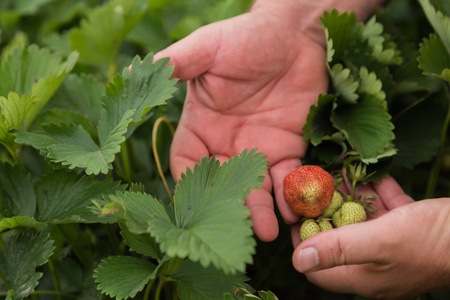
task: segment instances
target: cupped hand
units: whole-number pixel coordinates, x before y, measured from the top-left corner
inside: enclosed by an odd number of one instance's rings
[[[299,244],[293,253],[293,265],[300,272],[304,272],[309,281],[321,287],[334,292],[355,294],[378,299],[406,299],[427,292],[450,289],[450,198],[432,199],[415,202],[403,192],[394,179],[387,177],[379,184],[363,187],[363,193],[378,195],[377,205],[379,212],[376,218],[362,223],[345,226],[320,233],[300,243],[299,238],[295,237],[295,243]],[[293,237],[298,236],[298,226],[293,231]]]
[[[328,85],[326,67],[326,54],[323,46],[314,41],[279,14],[258,9],[234,18],[207,25],[155,55],[155,59],[170,57],[170,63],[175,66],[174,76],[188,82],[187,94],[181,118],[172,144],[171,155],[171,171],[176,181],[188,167],[192,168],[204,156],[214,156],[222,162],[246,149],[256,148],[268,156],[269,168],[262,189],[252,191],[246,203],[250,210],[254,231],[261,240],[268,241],[275,239],[278,233],[278,226],[272,196],[273,187],[279,209],[286,223],[295,223],[298,219],[288,208],[282,195],[282,182],[285,175],[299,167],[308,145],[302,139],[302,129],[310,106],[316,102],[319,93],[325,93]]]

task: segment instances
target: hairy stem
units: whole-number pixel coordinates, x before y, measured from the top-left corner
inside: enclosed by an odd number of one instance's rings
[[[153,279],[147,284],[146,289],[144,295],[143,300],[148,300],[150,295],[150,292],[154,283],[155,279]]]
[[[131,182],[132,180],[131,159],[130,161],[129,149],[127,141],[126,141],[122,143],[121,148],[121,155],[123,167],[123,179],[127,182]]]
[[[161,292],[164,285],[166,281],[166,277],[164,276],[160,276],[160,280],[157,287],[155,294],[155,300],[159,300],[160,298]]]
[[[152,147],[155,160],[157,168],[169,197],[171,201],[171,204],[173,204],[173,199],[172,194],[169,188],[166,180],[163,173],[158,153],[157,148],[157,134],[159,126],[162,122],[166,123],[170,129],[173,137],[175,130],[174,128],[168,119],[164,117],[159,117],[155,122],[152,132]]]

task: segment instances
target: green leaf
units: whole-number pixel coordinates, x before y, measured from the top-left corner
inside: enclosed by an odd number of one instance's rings
[[[213,156],[210,160],[203,158],[200,163],[195,165],[193,173],[189,168],[182,177],[175,191],[175,214],[176,224],[172,223],[169,218],[155,217],[149,221],[149,231],[160,244],[161,250],[172,257],[188,258],[206,267],[212,264],[226,273],[232,273],[245,270],[245,263],[251,263],[254,250],[255,242],[252,236],[251,223],[248,219],[249,213],[248,208],[242,205],[251,188],[258,188],[262,185],[263,175],[267,169],[264,157],[254,149],[249,152],[245,150],[239,155],[235,156],[221,166]]]
[[[7,163],[0,163],[0,181],[1,201],[3,209],[7,209],[10,213],[10,216],[25,216],[34,217],[36,206],[36,199],[33,186],[33,180],[30,174],[22,167],[16,164],[14,166]]]
[[[331,119],[333,123],[338,129],[342,131],[347,138],[349,142],[360,155],[364,159],[374,158],[381,154],[384,150],[394,138],[393,130],[394,126],[390,121],[391,117],[387,111],[385,101],[381,101],[375,97],[370,95],[364,94],[360,99],[356,105],[347,105],[339,106],[334,112]]]
[[[321,22],[328,33],[327,36],[327,49],[334,48],[334,53],[329,52],[327,55],[329,59],[333,58],[332,62],[340,59],[346,50],[350,45],[354,45],[356,41],[360,38],[362,38],[355,35],[354,27],[357,23],[356,20],[356,16],[353,12],[340,14],[335,8],[330,12],[324,12]]]
[[[6,267],[2,274],[6,275],[10,285],[10,289],[7,295],[13,300],[17,300],[22,299],[30,295],[38,284],[38,280],[42,277],[42,273],[36,272],[36,268],[46,263],[54,250],[53,241],[49,239],[49,234],[33,230],[29,230],[18,234],[12,237],[7,243],[5,250],[2,254]]]
[[[37,206],[35,218],[41,222],[48,222],[52,225],[69,221],[74,221],[86,223],[99,221],[99,217],[91,211],[90,207],[92,199],[100,198],[105,194],[113,193],[120,188],[119,183],[109,180],[98,181],[93,177],[83,176],[79,177],[76,172],[70,172],[63,169],[49,172],[38,181],[35,186],[37,201]]]
[[[419,63],[419,67],[423,70],[425,75],[434,76],[446,81],[450,82],[450,52],[447,52],[444,45],[440,39],[439,40],[436,35],[432,34],[431,33],[428,39],[424,38],[423,43],[420,44],[420,55],[418,59]]]
[[[61,127],[55,126],[48,127],[51,131],[46,130],[51,136],[55,136],[67,142],[55,143],[47,147],[49,153],[46,155],[53,161],[64,165],[68,165],[71,169],[77,167],[85,169],[86,174],[96,174],[101,173],[106,174],[111,168],[116,154],[120,152],[120,146],[125,140],[124,134],[126,133],[128,125],[131,121],[132,111],[127,111],[115,128],[112,129],[100,147],[92,139],[82,126],[76,126],[72,124],[68,126],[61,124]]]
[[[16,0],[14,1],[5,1],[6,7],[7,8],[12,11],[20,13],[22,15],[30,15],[35,13],[43,6],[55,0],[36,0],[32,1],[28,0]]]
[[[140,291],[142,290],[151,278],[156,266],[152,263],[143,259],[125,256],[114,256],[103,259],[95,271],[94,276],[98,284],[98,288],[102,290],[102,293],[108,295],[106,296],[114,297],[118,300],[132,298]]]
[[[419,67],[419,50],[417,46],[414,42],[405,42],[400,44],[400,50],[404,59],[404,63],[394,69],[392,74],[396,81],[395,90],[396,95],[412,93],[419,91],[427,91],[432,92],[438,90],[442,84],[441,80],[435,77],[427,76],[423,76],[423,71]]]
[[[72,49],[77,50],[80,54],[80,62],[87,64],[108,66],[111,62],[114,63],[122,42],[126,36],[135,26],[139,21],[145,9],[136,5],[136,1],[122,0],[112,0],[103,5],[89,11],[87,18],[82,20],[79,28],[73,28],[69,34],[70,45]]]
[[[419,4],[420,3],[427,18],[431,24],[442,41],[443,45],[444,45],[448,55],[450,55],[450,16],[445,15],[440,11],[436,10],[429,0],[419,0]]]
[[[441,136],[446,114],[448,110],[448,95],[441,93],[425,99],[420,99],[405,110],[393,120],[395,127],[394,132],[396,137],[395,142],[398,152],[393,161],[394,167],[403,167],[411,169],[420,163],[430,161],[437,152],[440,142]]]
[[[373,16],[365,25],[363,31],[363,35],[367,37],[368,43],[368,44],[372,46],[384,44],[385,38],[382,36],[383,32],[383,25],[380,23],[376,22],[376,16]]]
[[[376,157],[366,158],[361,158],[361,161],[366,164],[374,164],[381,160],[385,158],[391,157],[397,154],[397,150],[392,143],[385,148],[384,148],[382,152],[377,155]]]
[[[402,64],[403,60],[400,54],[400,51],[396,49],[396,44],[391,41],[387,40],[386,36],[383,33],[383,24],[376,22],[376,16],[373,16],[365,25],[364,23],[363,35],[367,37],[367,43],[372,47],[372,51],[371,55],[375,57],[379,61],[386,65],[393,64]]]
[[[31,96],[26,94],[21,97],[17,94],[13,92],[10,92],[7,98],[0,96],[0,107],[1,111],[0,120],[0,142],[6,146],[13,154],[15,146],[14,143],[14,137],[11,132],[12,129],[20,129],[24,127],[24,123],[27,123],[26,119],[30,110],[34,104],[36,104],[39,100],[36,95]]]
[[[178,258],[170,258],[169,256],[165,255],[155,271],[155,277],[161,275],[161,274],[168,275],[172,275],[177,272],[185,261],[184,259]]]
[[[386,94],[382,89],[382,84],[381,80],[378,79],[376,73],[374,72],[369,72],[365,66],[363,66],[360,70],[360,84],[358,90],[359,93],[366,93],[374,96],[381,101],[386,99]]]
[[[147,194],[132,192],[119,192],[116,194],[112,194],[104,198],[109,204],[104,207],[102,211],[105,215],[111,214],[123,219],[127,227],[132,233],[141,234],[148,232],[148,222],[153,218],[157,216],[166,219],[170,222],[169,216],[167,214],[163,205],[158,200]]]
[[[145,233],[141,234],[132,233],[123,222],[120,222],[121,233],[120,233],[122,237],[124,242],[131,250],[149,257],[161,260],[164,257],[160,250],[158,245],[153,237],[151,237],[149,233]]]
[[[1,231],[8,229],[19,227],[41,227],[50,224],[55,224],[72,222],[83,223],[100,222],[99,216],[92,211],[91,206],[91,200],[95,198],[101,198],[103,194],[113,193],[124,188],[117,182],[113,182],[109,180],[98,181],[92,177],[83,176],[79,177],[76,172],[70,172],[63,169],[50,171],[42,177],[35,183],[32,177],[23,168],[18,165],[10,165],[5,163],[0,165],[0,176],[1,206],[9,211],[8,219],[1,220]],[[26,216],[29,218],[19,218],[19,216]]]
[[[107,173],[112,166],[115,156],[120,150],[120,145],[125,139],[124,135],[131,120],[132,112],[128,111],[123,117],[121,121],[109,134],[103,144],[99,147],[88,133],[82,126],[73,124],[50,124],[43,126],[44,132],[31,132],[19,131],[15,133],[17,143],[28,144],[41,151],[42,154],[54,162],[69,166],[72,169],[77,167],[84,168],[87,174]]]
[[[86,115],[69,110],[65,109],[57,108],[53,108],[42,113],[38,115],[34,123],[30,127],[29,132],[45,132],[45,129],[43,128],[49,124],[59,124],[64,123],[69,124],[71,123],[81,125],[83,129],[89,133],[93,140],[98,140],[98,136],[97,129],[96,125],[86,118]]]
[[[83,74],[79,75],[75,74],[69,74],[65,79],[50,101],[48,103],[46,107],[48,109],[58,108],[71,110],[84,116],[87,120],[96,125],[98,122],[102,108],[102,99],[104,96],[105,90],[103,84],[90,75]]]
[[[98,131],[101,144],[105,140],[113,128],[115,128],[124,114],[130,110],[134,111],[132,127],[128,129],[127,136],[131,135],[141,122],[146,120],[145,117],[153,107],[166,104],[166,100],[168,100],[177,89],[173,87],[178,80],[170,78],[173,72],[173,66],[167,66],[168,60],[163,59],[153,63],[153,54],[148,54],[143,61],[137,56],[132,60],[131,71],[125,67],[121,76],[117,75],[106,87],[106,95],[103,101],[104,109],[101,114]]]
[[[436,10],[440,11],[444,14],[448,16],[450,16],[450,3],[446,0],[431,0],[431,2],[436,9]]]
[[[307,117],[307,121],[302,129],[305,135],[304,135],[303,139],[307,141],[309,140],[315,146],[319,145],[322,141],[324,137],[331,135],[335,130],[332,126],[330,119],[335,101],[336,101],[337,97],[336,95],[327,94],[325,95],[320,94],[319,96],[317,105],[313,105],[311,106]]]
[[[355,80],[354,76],[351,74],[351,70],[347,68],[344,68],[342,64],[335,64],[329,71],[332,80],[332,84],[335,92],[339,94],[346,103],[355,103],[359,96],[356,92],[359,86],[359,82]]]
[[[2,218],[0,221],[0,232],[3,232],[11,229],[20,228],[32,228],[37,230],[41,230],[47,227],[46,223],[36,221],[33,217],[25,216],[17,216],[13,217],[7,218]]]
[[[357,52],[353,52],[345,56],[345,64],[348,68],[352,70],[355,75],[360,73],[360,69],[366,67],[369,73],[375,72],[377,78],[381,81],[382,85],[382,89],[386,95],[386,101],[389,102],[393,98],[395,82],[390,72],[390,68],[375,59],[370,55],[366,53]]]
[[[66,61],[62,61],[62,57],[58,54],[52,53],[47,49],[39,49],[36,45],[32,45],[22,51],[16,47],[5,59],[2,63],[0,71],[0,95],[6,96],[11,90],[21,97],[26,94],[35,95],[37,100],[32,107],[28,110],[23,126],[26,130],[31,123],[60,85],[67,73],[71,71],[77,61],[78,55],[74,52],[70,54]]]
[[[248,279],[245,276],[239,273],[234,275],[227,275],[211,266],[207,268],[203,268],[200,264],[187,260],[186,260],[177,272],[172,277],[177,281],[177,289],[180,299],[193,299],[200,300],[223,299],[224,293],[233,293],[237,283],[242,283]]]
[[[324,28],[325,32],[327,47],[327,63],[331,63],[333,61],[333,57],[335,53],[335,51],[333,47],[333,40],[329,37],[329,33],[328,28]]]
[[[167,60],[161,60],[153,64],[153,56],[148,54],[141,63],[140,57],[136,57],[133,61],[131,72],[125,67],[122,78],[119,74],[106,88],[106,92],[103,101],[104,108],[101,112],[97,130],[99,141],[99,146],[84,127],[73,124],[52,124],[42,125],[43,132],[31,132],[19,131],[15,133],[17,143],[28,144],[41,151],[42,154],[54,162],[69,166],[69,168],[84,168],[87,174],[107,173],[111,167],[116,154],[120,152],[120,145],[133,131],[142,122],[148,118],[148,113],[152,107],[164,104],[175,90],[174,85],[177,81],[170,78],[174,67],[167,67]]]

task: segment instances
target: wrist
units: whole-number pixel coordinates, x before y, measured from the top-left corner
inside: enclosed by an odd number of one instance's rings
[[[358,21],[365,21],[374,13],[377,7],[383,4],[387,0],[368,0],[364,1],[358,0],[319,0],[315,1],[303,0],[256,0],[251,8],[250,12],[262,12],[277,17],[284,22],[289,22],[293,26],[326,48],[326,42],[323,27],[320,21],[324,11],[330,11],[336,8],[340,13],[347,12],[354,12]]]

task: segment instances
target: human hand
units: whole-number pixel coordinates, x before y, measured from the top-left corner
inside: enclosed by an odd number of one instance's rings
[[[355,294],[373,298],[402,299],[433,291],[448,289],[450,284],[450,198],[432,199],[414,202],[410,197],[406,195],[393,178],[383,178],[382,183],[364,187],[358,193],[378,195],[379,199],[376,203],[379,212],[375,219],[322,232],[300,243],[297,225],[293,230],[293,236],[296,247],[293,256],[293,265],[300,272],[304,272],[309,281],[323,288],[334,292]]]
[[[189,36],[155,55],[155,59],[169,57],[175,66],[174,77],[189,81],[184,109],[172,144],[171,155],[171,170],[176,182],[187,167],[192,168],[202,157],[214,155],[222,163],[246,148],[251,149],[256,147],[268,157],[270,167],[261,189],[253,191],[247,198],[246,204],[250,210],[254,231],[261,240],[268,241],[275,239],[278,234],[278,226],[272,196],[273,187],[279,209],[286,222],[293,223],[299,219],[289,209],[282,195],[282,181],[287,174],[299,167],[308,144],[302,140],[302,129],[310,106],[316,102],[318,94],[326,92],[328,81],[326,66],[326,55],[324,46],[297,28],[281,13],[276,13],[276,8],[271,11],[260,9],[223,21],[211,24],[201,28]]]

